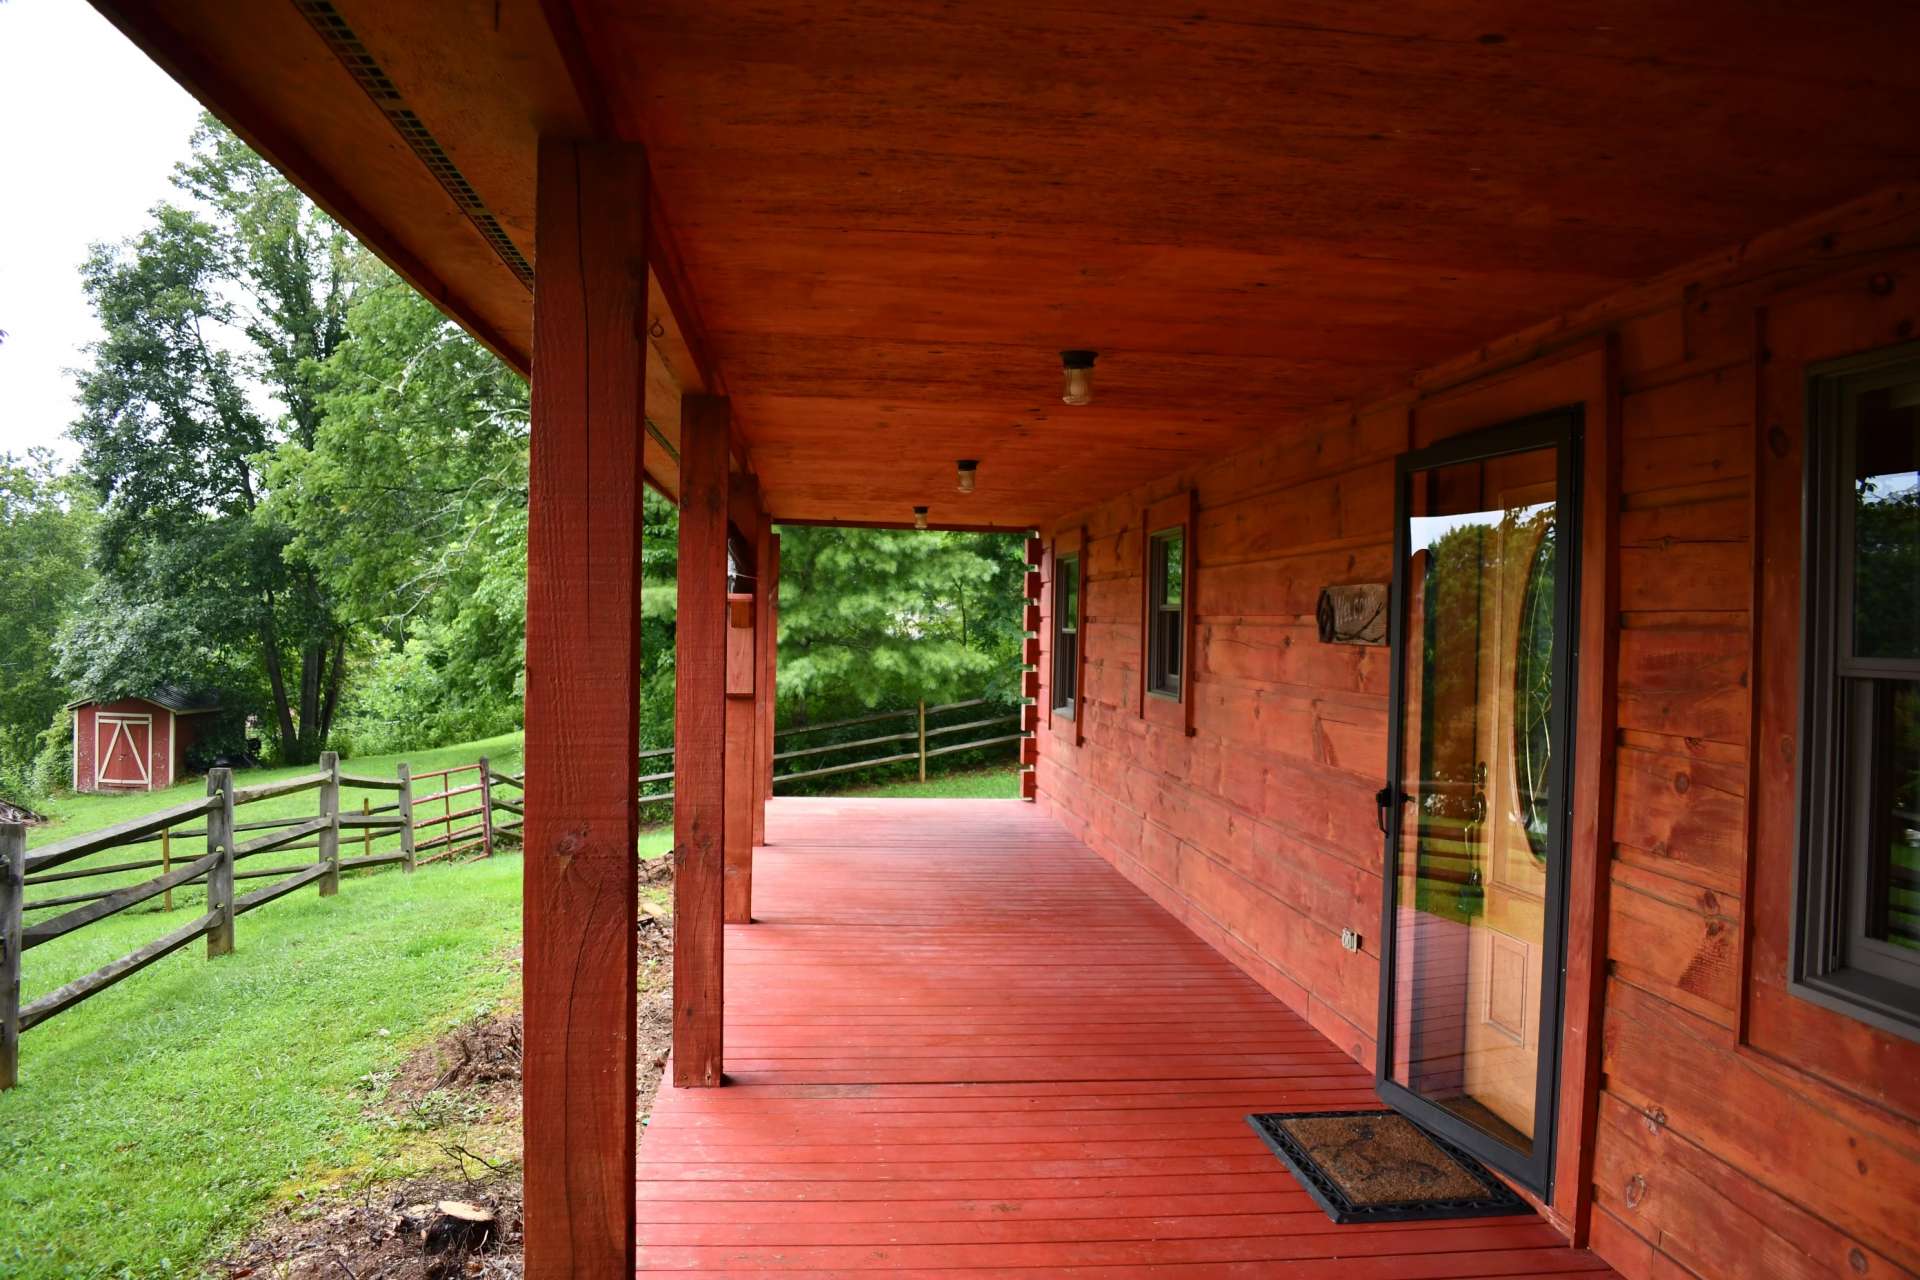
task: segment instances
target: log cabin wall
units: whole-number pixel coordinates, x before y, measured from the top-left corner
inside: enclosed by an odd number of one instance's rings
[[[1592,792],[1614,795],[1594,838],[1593,926],[1571,926],[1569,965],[1605,955],[1598,1069],[1559,1121],[1565,1160],[1551,1215],[1629,1276],[1896,1276],[1920,1270],[1920,1045],[1789,994],[1785,979],[1796,838],[1800,441],[1805,365],[1920,337],[1920,190],[1901,187],[1763,237],[1423,374],[1394,396],[1277,431],[1270,443],[1070,515],[1048,530],[1043,599],[1051,607],[1052,545],[1085,538],[1082,717],[1039,716],[1038,800],[1179,919],[1371,1068],[1378,1000],[1382,846],[1373,796],[1386,774],[1389,650],[1319,642],[1313,611],[1323,585],[1389,580],[1395,454],[1474,422],[1445,408],[1474,395],[1519,417],[1584,353],[1606,352],[1605,411],[1588,428],[1607,430],[1614,471],[1612,522],[1606,534],[1613,720]],[[1193,728],[1141,714],[1143,515],[1188,488],[1195,492],[1194,645],[1187,664]],[[1360,931],[1361,950],[1343,951],[1341,929]],[[1579,1074],[1581,1056],[1569,1042],[1564,1070]]]

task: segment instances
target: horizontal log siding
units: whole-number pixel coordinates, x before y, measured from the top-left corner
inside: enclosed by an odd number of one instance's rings
[[[1373,801],[1385,752],[1388,663],[1385,649],[1319,645],[1312,611],[1326,582],[1385,581],[1390,556],[1392,459],[1407,443],[1404,411],[1333,424],[1306,440],[1297,437],[1194,476],[1200,502],[1195,527],[1197,627],[1188,666],[1195,736],[1140,718],[1142,515],[1148,503],[1178,491],[1185,479],[1142,491],[1087,513],[1086,742],[1075,749],[1070,726],[1059,718],[1040,735],[1039,791],[1064,822],[1150,894],[1362,1062],[1372,1063],[1378,957],[1379,848]],[[1362,933],[1360,953],[1340,949],[1342,927]]]
[[[1059,720],[1038,734],[1040,802],[1161,904],[1366,1065],[1374,1061],[1381,850],[1372,797],[1386,769],[1388,650],[1319,644],[1312,611],[1322,585],[1389,578],[1392,457],[1411,443],[1423,392],[1490,377],[1573,340],[1612,334],[1621,370],[1618,653],[1602,1083],[1592,1145],[1592,1247],[1630,1277],[1896,1275],[1920,1269],[1920,1046],[1810,1005],[1783,990],[1792,847],[1781,831],[1752,832],[1749,801],[1755,674],[1753,496],[1757,457],[1779,446],[1757,379],[1759,311],[1826,307],[1844,320],[1835,355],[1920,334],[1920,193],[1899,189],[1754,243],[1713,263],[1488,350],[1375,407],[1279,431],[1269,445],[1131,493],[1060,523],[1089,529],[1086,743]],[[1142,508],[1190,484],[1198,490],[1194,738],[1143,721],[1137,713]],[[1757,637],[1762,655],[1799,621],[1788,613]],[[1361,931],[1360,952],[1341,950],[1342,926]]]

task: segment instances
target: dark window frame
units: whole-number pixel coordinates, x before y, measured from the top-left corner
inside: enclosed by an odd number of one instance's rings
[[[1051,601],[1052,613],[1052,676],[1049,698],[1051,712],[1075,719],[1078,699],[1078,671],[1080,642],[1079,603],[1085,584],[1079,570],[1080,552],[1055,553]],[[1070,573],[1073,581],[1070,595],[1066,583]],[[1063,641],[1063,637],[1071,637],[1070,645]],[[1067,608],[1070,598],[1074,608]]]
[[[1920,680],[1920,659],[1860,658],[1853,654],[1855,408],[1861,393],[1920,378],[1920,343],[1913,343],[1808,367],[1802,529],[1801,760],[1789,988],[1795,995],[1909,1039],[1920,1040],[1920,955],[1869,936],[1868,887],[1875,870],[1869,850],[1887,835],[1873,810],[1869,769],[1854,766],[1864,753],[1870,761],[1881,729],[1874,696],[1889,681]]]
[[[1148,566],[1146,695],[1177,702],[1183,695],[1185,669],[1191,657],[1185,653],[1185,617],[1187,597],[1186,542],[1189,532],[1185,524],[1177,524],[1150,533],[1148,539]],[[1177,539],[1181,564],[1181,602],[1170,608],[1165,604],[1166,583],[1171,556],[1170,549]],[[1175,660],[1170,669],[1167,661],[1169,650],[1169,628],[1172,633]]]

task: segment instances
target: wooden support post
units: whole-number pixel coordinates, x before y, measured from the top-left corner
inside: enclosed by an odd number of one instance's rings
[[[171,870],[171,828],[161,832],[161,873],[164,878]],[[163,894],[163,911],[171,912],[173,908],[172,888],[168,887]]]
[[[766,843],[766,805],[770,790],[771,745],[774,728],[774,706],[772,701],[771,650],[775,642],[773,623],[773,598],[777,582],[775,556],[777,538],[773,535],[771,519],[762,513],[756,541],[756,571],[754,601],[754,619],[756,679],[754,697],[754,752],[750,770],[752,802],[751,844],[758,846]]]
[[[730,923],[751,923],[757,710],[755,695],[757,652],[753,626],[755,609],[754,594],[730,594],[727,599],[727,693],[725,715],[724,921]]]
[[[761,826],[756,833],[756,844],[766,844],[765,818],[766,804],[772,797],[775,766],[777,719],[778,631],[781,538],[769,532],[767,564],[763,572],[766,584],[762,646],[764,657],[761,681],[757,697],[763,710],[762,758],[759,765],[762,799],[759,808]]]
[[[721,1085],[723,1076],[723,1002],[726,666],[728,622],[726,596],[730,408],[725,398],[700,395],[682,399],[675,734],[675,881],[673,1080],[676,1087]]]
[[[21,823],[0,824],[0,1090],[10,1089],[18,1083],[18,1056],[25,859],[25,828]]]
[[[483,856],[491,858],[494,851],[494,838],[492,808],[492,775],[489,759],[483,756],[478,761],[480,780],[479,802],[482,831]]]
[[[372,852],[372,828],[370,824],[362,824],[362,857],[370,857]],[[362,804],[362,815],[363,819],[371,816],[371,809],[370,798],[363,797]]]
[[[208,959],[230,954],[234,948],[234,808],[232,775],[230,768],[216,767],[209,770],[207,776],[208,795],[219,797],[219,803],[208,811],[206,821],[207,852],[219,855],[206,876],[207,909],[214,917],[206,931]]]
[[[320,770],[327,775],[319,790],[319,817],[327,822],[317,835],[317,861],[329,868],[318,878],[319,896],[333,896],[339,892],[340,773],[337,752],[323,752],[320,757]]]
[[[523,984],[525,1017],[523,1078],[525,1275],[531,1280],[632,1280],[635,1248],[637,811],[642,466],[649,190],[644,150],[636,144],[541,139],[538,149],[526,652]]]
[[[923,697],[918,704],[918,778],[923,785],[927,779],[927,754],[926,739],[927,735],[926,716],[926,704]]]
[[[398,801],[399,833],[403,858],[403,870],[410,874],[416,870],[416,840],[413,810],[413,790],[410,766],[406,761],[397,764],[397,777],[399,782]]]

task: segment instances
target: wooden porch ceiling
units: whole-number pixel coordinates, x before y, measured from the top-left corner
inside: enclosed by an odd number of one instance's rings
[[[1920,83],[1897,53],[1920,38],[1920,8],[1891,0],[1815,7],[1736,2],[1424,0],[1389,6],[1326,0],[1175,7],[1119,0],[1099,12],[1050,0],[933,5],[744,0],[94,0],[139,42],[463,322],[523,369],[530,361],[530,292],[315,32],[330,14],[344,22],[476,192],[519,254],[532,260],[533,146],[540,133],[607,133],[648,143],[669,244],[655,253],[654,420],[670,433],[680,389],[726,390],[770,510],[779,518],[899,521],[923,501],[939,521],[1024,525],[1054,517],[1348,399],[1389,390],[1417,370],[1702,254],[1913,173],[1920,156]],[[1092,407],[1059,403],[1058,348],[1100,349]],[[977,493],[954,493],[953,461],[981,460]]]

